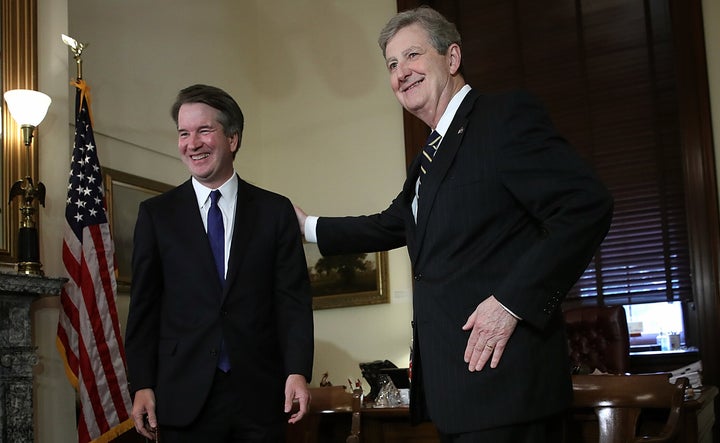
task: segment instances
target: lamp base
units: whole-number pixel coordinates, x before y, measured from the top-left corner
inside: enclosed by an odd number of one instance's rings
[[[19,229],[18,242],[18,273],[34,275],[43,275],[42,266],[39,260],[39,238],[37,228],[33,227],[22,227]]]

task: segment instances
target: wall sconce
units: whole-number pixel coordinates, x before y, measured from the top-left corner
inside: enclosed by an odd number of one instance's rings
[[[39,239],[35,216],[35,209],[34,200],[37,199],[44,207],[45,203],[45,186],[39,182],[35,185],[31,177],[30,150],[34,130],[44,118],[51,102],[51,98],[47,95],[38,91],[22,89],[16,89],[5,92],[4,97],[11,115],[21,129],[24,144],[26,148],[26,165],[27,173],[24,179],[19,180],[12,185],[9,194],[10,203],[17,196],[21,196],[20,212],[21,218],[18,240],[18,272],[26,274],[43,275],[39,255]]]

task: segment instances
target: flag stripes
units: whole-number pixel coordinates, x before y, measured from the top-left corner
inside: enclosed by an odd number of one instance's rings
[[[134,425],[130,416],[132,405],[129,393],[125,365],[125,356],[117,312],[114,249],[106,213],[104,187],[90,120],[88,87],[82,79],[74,84],[77,88],[75,140],[71,162],[66,208],[66,221],[63,240],[62,259],[68,279],[61,292],[61,310],[58,324],[57,345],[64,362],[67,375],[78,395],[80,406],[78,426],[78,439],[80,443],[110,441]]]

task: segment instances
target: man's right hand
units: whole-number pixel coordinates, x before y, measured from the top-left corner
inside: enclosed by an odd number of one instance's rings
[[[300,230],[303,236],[305,235],[305,222],[307,218],[307,214],[299,207],[293,204],[295,211],[299,224]]]
[[[136,432],[151,440],[155,440],[157,427],[157,420],[155,412],[155,398],[154,391],[149,388],[137,390],[135,394],[132,411],[132,416],[135,426]]]

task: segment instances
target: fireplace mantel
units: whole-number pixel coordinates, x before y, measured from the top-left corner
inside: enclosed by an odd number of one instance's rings
[[[38,360],[36,349],[32,343],[32,333],[30,315],[30,305],[37,298],[44,295],[59,295],[66,278],[51,278],[0,271],[0,442],[29,443],[34,442],[33,425],[33,388],[32,371]]]

